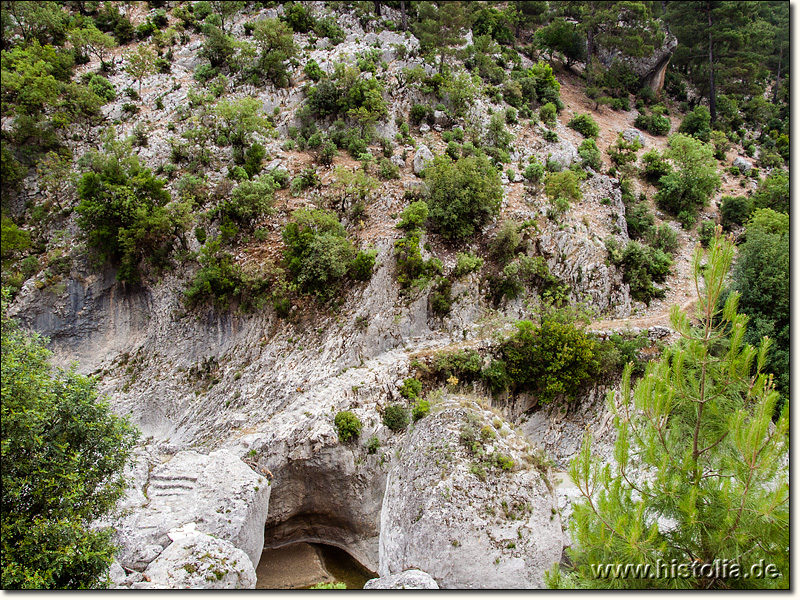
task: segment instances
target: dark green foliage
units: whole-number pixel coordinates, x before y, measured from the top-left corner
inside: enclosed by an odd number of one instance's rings
[[[790,198],[789,176],[787,171],[781,170],[777,170],[759,182],[758,188],[752,197],[754,208],[768,208],[781,213],[789,214]]]
[[[414,422],[415,422],[427,416],[430,412],[431,406],[429,401],[420,399],[416,402],[412,408],[412,417]]]
[[[648,305],[653,298],[664,298],[665,290],[656,287],[654,283],[663,283],[670,271],[672,262],[669,256],[661,250],[644,245],[632,240],[621,253],[612,244],[609,250],[611,262],[622,267],[624,271],[623,281],[629,284],[631,296],[636,300],[644,302]]]
[[[429,106],[421,104],[414,104],[411,109],[409,115],[409,120],[414,124],[419,125],[423,120],[428,120],[429,116],[432,118],[432,111]]]
[[[642,173],[647,180],[653,183],[659,182],[660,178],[670,173],[672,168],[663,155],[661,155],[656,149],[652,149],[642,155],[641,159],[642,167]]]
[[[499,305],[503,298],[513,299],[518,297],[526,290],[530,288],[537,288],[541,296],[556,304],[561,303],[566,297],[569,290],[561,280],[551,274],[544,258],[540,256],[533,257],[522,255],[504,267],[499,278],[490,277],[490,294],[495,306]]]
[[[423,260],[419,245],[421,232],[417,229],[412,229],[406,233],[405,237],[395,242],[395,254],[397,258],[397,281],[403,291],[412,288],[423,287],[429,280],[431,276],[437,273],[441,273],[441,262],[434,258]]]
[[[516,390],[533,392],[538,395],[540,404],[550,403],[559,395],[563,394],[568,398],[573,398],[584,384],[598,374],[598,363],[594,356],[595,342],[583,331],[568,323],[546,320],[539,327],[528,321],[518,321],[516,333],[500,346],[500,351],[513,386]]]
[[[479,378],[482,370],[482,359],[476,350],[464,350],[462,351],[442,352],[435,357],[434,362],[434,370],[441,379],[447,380],[453,377],[457,378],[461,382],[473,381]]]
[[[7,315],[7,296],[4,290],[2,302],[2,537],[2,588],[7,589],[82,589],[102,587],[115,552],[113,529],[93,526],[98,519],[106,519],[126,492],[126,482],[121,475],[139,434],[127,419],[116,416],[110,409],[106,400],[99,398],[95,381],[73,371],[54,370],[48,363],[49,355],[42,339],[22,331]]]
[[[636,161],[637,157],[636,153],[642,147],[638,139],[630,141],[625,140],[621,132],[619,133],[616,142],[608,148],[609,157],[616,166],[621,167]]]
[[[711,133],[711,117],[708,108],[699,104],[692,112],[686,114],[679,128],[679,132],[690,135],[704,142],[709,142]]]
[[[89,86],[96,95],[105,101],[108,102],[112,101],[116,99],[116,92],[114,86],[105,78],[99,75],[93,75],[89,82]]]
[[[393,431],[400,431],[406,428],[409,423],[409,415],[407,409],[400,404],[391,404],[385,408],[383,416],[383,424],[388,427]]]
[[[487,35],[499,43],[512,43],[514,40],[513,34],[508,27],[507,15],[495,8],[483,7],[473,14],[472,29],[474,35],[477,36]]]
[[[345,231],[334,212],[325,210],[309,209],[300,209],[293,213],[294,221],[287,224],[282,233],[286,248],[284,255],[286,266],[301,289],[306,292],[314,293],[324,298],[332,295],[340,279],[346,274],[355,254],[353,247],[347,239]]]
[[[339,411],[334,418],[334,423],[339,439],[342,443],[346,443],[353,439],[359,438],[362,428],[362,423],[356,415],[350,411]]]
[[[431,220],[443,237],[452,240],[461,240],[472,236],[498,212],[502,195],[502,187],[498,173],[485,157],[463,157],[454,162],[444,157],[436,157],[432,165],[425,170],[425,179],[429,189],[428,205]]]
[[[371,278],[377,254],[377,250],[370,250],[366,251],[359,251],[349,266],[349,274],[352,279],[360,281],[366,281]]]
[[[720,212],[722,225],[725,230],[729,230],[736,225],[743,226],[750,216],[754,209],[753,203],[752,199],[745,196],[723,196],[721,200]]]
[[[452,292],[452,283],[446,278],[440,277],[436,285],[433,289],[430,296],[431,308],[436,315],[442,317],[447,315],[450,311],[453,303]]]
[[[231,37],[226,35],[220,28],[212,25],[208,25],[203,28],[206,38],[200,51],[199,56],[209,61],[212,67],[220,69],[227,66],[235,52],[234,41]]]
[[[648,244],[653,248],[670,255],[674,255],[678,248],[678,244],[677,233],[667,223],[663,223],[658,228],[653,227],[646,233],[645,238]]]
[[[576,24],[568,22],[562,18],[555,18],[547,25],[537,30],[535,34],[535,41],[540,47],[549,51],[551,58],[556,52],[564,57],[566,65],[569,66],[576,61],[581,62],[586,59],[586,47],[583,36],[579,32]]]
[[[380,440],[376,435],[372,435],[368,440],[365,445],[368,454],[375,454],[381,446]]]
[[[674,215],[679,215],[683,212],[687,213],[687,218],[694,218],[701,207],[708,205],[711,196],[720,184],[720,179],[716,169],[716,161],[713,156],[713,148],[694,138],[681,134],[676,134],[670,137],[670,146],[665,155],[673,161],[675,170],[660,178],[656,202],[658,206]]]
[[[749,317],[748,328],[744,338],[747,343],[758,342],[765,335],[774,341],[768,355],[766,370],[774,374],[776,387],[784,398],[788,398],[790,378],[789,361],[790,337],[790,216],[767,209],[757,209],[747,224],[746,240],[740,247],[733,273],[732,289],[740,292],[739,311]]]
[[[314,17],[303,2],[287,2],[284,6],[284,14],[281,19],[294,31],[298,33],[307,33],[314,28],[316,21]]]
[[[322,145],[317,155],[317,161],[321,164],[327,166],[331,165],[334,159],[338,154],[338,149],[335,143],[331,141],[325,141]]]
[[[644,113],[640,113],[637,117],[634,123],[634,126],[651,134],[660,136],[668,134],[671,127],[671,123],[668,117],[655,113],[648,115]]]
[[[315,60],[311,59],[306,64],[304,68],[304,72],[309,79],[315,82],[319,81],[324,75],[324,73],[319,66],[319,65]]]
[[[544,166],[532,159],[530,163],[523,172],[523,176],[531,183],[536,184],[540,182],[543,179],[545,171]]]
[[[700,243],[703,248],[708,248],[710,243],[713,239],[715,234],[715,224],[709,221],[703,221],[698,228],[698,235]]]
[[[419,396],[422,390],[422,384],[417,378],[406,378],[399,390],[401,396],[409,400],[414,400]]]
[[[274,19],[263,19],[256,23],[253,34],[260,52],[252,74],[259,79],[263,76],[277,87],[286,87],[290,84],[287,62],[293,59],[298,54],[299,50],[294,41],[291,29],[286,24]]]
[[[647,202],[639,202],[634,205],[626,209],[625,218],[629,237],[634,240],[643,239],[648,232],[653,228],[655,223],[654,216]]]
[[[584,167],[589,167],[596,171],[600,170],[602,166],[602,154],[596,143],[593,139],[585,139],[578,148],[578,153],[581,158],[581,165]]]
[[[547,103],[541,107],[539,111],[539,117],[542,122],[554,128],[556,124],[556,117],[557,111],[556,106],[552,103]]]
[[[481,373],[481,377],[489,386],[493,393],[497,394],[506,390],[511,384],[511,379],[507,372],[505,360],[492,360],[489,366],[483,369]]]
[[[260,173],[262,166],[262,162],[266,154],[265,147],[255,141],[244,154],[244,168],[249,178],[251,178]]]
[[[209,302],[222,310],[226,310],[233,301],[241,297],[245,289],[244,275],[240,267],[234,263],[232,255],[220,249],[220,238],[205,243],[197,260],[201,266],[194,278],[184,292],[186,307],[192,308]]]
[[[520,227],[513,220],[505,220],[495,238],[490,244],[490,251],[494,258],[503,265],[513,258],[519,249],[522,241],[522,237],[520,231]]]
[[[75,209],[79,216],[78,223],[86,234],[89,245],[96,251],[102,261],[108,261],[118,267],[117,279],[132,282],[139,280],[138,263],[143,258],[168,253],[171,248],[175,234],[182,234],[178,215],[165,206],[171,197],[164,188],[166,181],[155,177],[149,169],[142,168],[135,156],[124,161],[113,155],[106,156],[92,155],[92,170],[84,174],[78,182],[77,193],[80,202]]]
[[[578,114],[568,122],[568,126],[578,132],[586,138],[596,138],[599,134],[599,126],[589,114]]]
[[[19,252],[30,248],[31,244],[30,233],[20,228],[9,218],[4,215],[2,217],[2,230],[0,236],[0,245],[2,249],[0,252],[0,257],[4,260],[10,258]]]
[[[113,34],[118,44],[123,45],[133,40],[135,32],[134,28],[128,17],[122,14],[117,6],[113,3],[105,2],[100,10],[94,17],[94,22],[97,28],[102,31]]]

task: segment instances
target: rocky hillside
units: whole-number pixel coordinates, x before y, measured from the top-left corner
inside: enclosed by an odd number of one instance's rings
[[[386,2],[378,18],[359,3],[250,3],[229,12],[206,2],[112,3],[139,33],[140,40],[85,54],[70,80],[106,94],[98,114],[66,124],[62,147],[44,167],[27,171],[16,189],[7,189],[9,211],[33,237],[35,251],[15,253],[3,285],[17,275],[11,316],[49,338],[57,363],[95,376],[114,411],[130,416],[143,435],[122,517],[114,522],[122,548],[110,572],[120,587],[253,587],[261,550],[304,540],[339,546],[382,577],[420,568],[441,587],[542,587],[544,571],[562,558],[571,487],[562,474],[588,425],[603,443],[612,441],[603,395],[618,384],[623,343],[642,361],[655,356],[670,339],[668,308],[697,301],[688,259],[719,213],[716,201],[725,194],[757,189],[757,180],[739,174],[754,167],[739,142],[723,150],[721,184],[689,224],[655,203],[656,185],[637,174],[643,153],[668,151],[667,132],[677,132],[686,111],[665,93],[634,109],[628,97],[616,107],[589,98],[583,69],[543,58],[532,46],[515,49],[466,30],[443,55],[429,54],[430,42],[401,29],[401,10]],[[571,323],[564,340],[585,340],[595,351],[594,366],[572,365],[573,387],[545,389],[546,368],[515,380],[519,331],[518,321],[546,324],[551,318]],[[458,214],[462,194],[452,164],[480,171],[487,199],[477,212]],[[648,82],[660,89],[674,37],[645,66]],[[661,267],[633,266],[618,252],[640,242],[645,253],[660,253]],[[637,119],[659,100],[669,127],[654,134]],[[355,415],[361,428],[349,442],[334,421],[344,411]],[[130,192],[136,209],[120,208],[113,218],[102,209]],[[134,52],[153,52],[151,68],[136,72]],[[582,131],[578,115],[587,115],[597,132]],[[11,115],[3,118],[4,136],[16,126]],[[632,232],[633,208],[646,225]],[[413,220],[419,202],[427,203],[424,217]]]

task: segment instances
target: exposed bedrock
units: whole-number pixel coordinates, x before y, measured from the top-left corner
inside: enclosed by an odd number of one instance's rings
[[[543,573],[561,559],[563,537],[556,502],[547,474],[538,468],[530,446],[501,419],[466,398],[457,397],[443,402],[439,411],[418,422],[399,449],[389,475],[381,519],[380,556],[379,574],[383,577],[410,569],[419,569],[431,575],[441,588],[540,588],[544,586]]]

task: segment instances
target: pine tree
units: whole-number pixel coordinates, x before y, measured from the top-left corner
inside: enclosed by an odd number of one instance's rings
[[[608,395],[617,434],[612,464],[593,454],[591,433],[587,433],[580,454],[571,462],[570,475],[584,498],[575,508],[571,525],[574,546],[570,552],[574,567],[567,574],[556,570],[549,574],[549,584],[554,587],[621,588],[739,588],[788,587],[789,505],[788,470],[788,410],[773,424],[773,413],[778,397],[771,376],[763,373],[769,344],[765,338],[758,349],[743,343],[748,317],[737,313],[738,292],[731,293],[720,311],[718,302],[734,255],[734,245],[718,231],[704,263],[699,247],[693,258],[693,275],[700,294],[697,311],[698,327],[676,305],[671,312],[672,325],[682,338],[658,362],[650,363],[643,378],[632,388],[630,364],[625,370],[620,393]],[[661,577],[599,576],[598,564],[642,564]],[[736,578],[763,559],[763,566],[771,564],[767,578]],[[701,565],[727,565],[728,578],[722,570]],[[668,573],[671,565],[691,565]]]

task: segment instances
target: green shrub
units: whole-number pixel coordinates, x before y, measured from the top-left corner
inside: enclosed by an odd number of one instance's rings
[[[608,153],[612,162],[619,167],[636,161],[637,158],[636,153],[642,147],[638,139],[633,140],[629,142],[623,138],[623,134],[619,132],[616,142],[608,148]]]
[[[409,416],[406,408],[399,404],[391,404],[385,409],[383,417],[383,424],[388,427],[393,431],[400,431],[406,428],[409,423]]]
[[[647,233],[645,237],[647,243],[654,249],[660,250],[666,254],[674,255],[678,248],[678,243],[677,234],[666,222],[657,228],[653,227]]]
[[[293,213],[294,221],[287,224],[282,233],[286,247],[284,258],[286,266],[301,289],[328,298],[333,292],[335,286],[348,270],[355,253],[338,218],[334,212],[326,210],[310,209],[299,209]]]
[[[349,269],[350,276],[355,280],[366,281],[371,278],[377,254],[377,250],[370,250],[366,251],[359,251],[351,263]]]
[[[573,171],[568,170],[557,173],[548,173],[545,182],[545,193],[552,202],[559,198],[563,198],[569,201],[578,201],[582,199],[582,194],[579,179]]]
[[[106,102],[110,102],[116,99],[117,95],[113,84],[103,77],[99,75],[93,75],[89,82],[89,86],[95,94]]]
[[[703,248],[708,248],[710,243],[714,239],[716,226],[715,224],[709,221],[705,221],[698,227],[698,232],[699,240]]]
[[[602,157],[601,152],[596,143],[593,139],[585,139],[578,148],[578,153],[581,159],[581,164],[584,168],[589,167],[596,171],[600,170],[602,166]]]
[[[643,239],[648,232],[653,229],[655,221],[654,216],[647,202],[638,202],[626,210],[625,218],[627,226],[628,234],[631,239]]]
[[[599,365],[595,357],[595,342],[583,331],[569,323],[547,320],[538,327],[529,321],[517,322],[517,331],[499,347],[507,371],[515,390],[537,392],[540,404],[547,404],[561,394],[573,399],[583,385],[598,374]]]
[[[789,182],[790,180],[788,172],[781,169],[782,170],[776,170],[763,180],[759,182],[758,187],[752,198],[754,208],[769,208],[775,211],[788,214],[790,203],[790,189]],[[757,177],[757,173],[755,176],[751,171],[751,177]]]
[[[414,422],[415,422],[427,416],[430,412],[431,406],[429,401],[420,399],[415,404],[412,409],[412,417]]]
[[[379,439],[376,435],[372,435],[367,441],[365,445],[368,454],[375,454],[380,447],[381,447],[381,443]]]
[[[445,380],[455,377],[461,381],[472,381],[479,378],[482,368],[482,359],[478,352],[473,350],[464,350],[460,351],[444,352],[437,354],[434,360],[434,369],[438,376]]]
[[[223,217],[227,217],[242,225],[249,226],[262,216],[270,212],[274,198],[274,190],[278,187],[268,174],[250,181],[246,180],[241,182],[231,193],[231,198],[220,204],[220,212]]]
[[[672,170],[671,166],[664,156],[659,153],[657,149],[652,149],[642,155],[641,159],[642,167],[642,175],[650,182],[655,183],[659,181],[661,177],[669,174]]]
[[[422,122],[429,119],[429,114],[430,112],[432,117],[432,111],[430,111],[430,107],[420,104],[414,104],[411,109],[409,115],[409,119],[413,124],[418,125]]]
[[[201,267],[196,274],[184,292],[186,307],[191,308],[208,303],[213,304],[222,310],[226,310],[232,301],[240,297],[243,291],[244,282],[241,268],[233,262],[233,257],[228,253],[220,249],[220,239],[215,239],[206,243],[202,249],[198,258]]]
[[[452,240],[461,240],[472,236],[499,211],[502,194],[502,186],[498,173],[485,157],[471,157],[461,158],[454,162],[444,157],[436,157],[432,165],[425,170],[425,179],[429,189],[428,205],[431,220],[445,238]]]
[[[491,253],[497,261],[504,265],[516,254],[522,241],[522,237],[519,226],[512,220],[505,220],[501,226],[495,238],[490,244],[489,248]]]
[[[753,203],[752,199],[744,196],[723,196],[720,209],[721,223],[725,230],[729,230],[736,225],[742,226],[746,223],[754,209]]]
[[[473,272],[477,272],[483,267],[484,261],[483,259],[468,252],[466,253],[458,252],[456,260],[456,265],[453,271],[453,277],[461,277]]]
[[[653,298],[665,298],[665,290],[654,287],[656,283],[663,283],[670,271],[672,261],[668,255],[662,251],[639,243],[635,241],[630,241],[619,258],[618,263],[624,271],[623,281],[629,284],[631,296],[636,300],[644,302],[648,305]],[[611,256],[612,262],[616,259]]]
[[[453,303],[452,292],[452,283],[446,278],[440,277],[436,285],[433,289],[430,296],[431,307],[435,314],[442,317],[447,315],[450,311]]]
[[[304,68],[304,74],[310,79],[315,82],[319,81],[323,76],[324,78],[324,73],[319,66],[319,65],[314,59],[310,59],[306,64]]]
[[[556,121],[557,109],[554,103],[548,102],[541,107],[539,111],[539,117],[541,121],[550,126],[556,126]]]
[[[691,112],[686,114],[679,128],[679,132],[690,135],[704,142],[709,142],[711,133],[711,116],[709,110],[705,106],[699,105]]]
[[[559,140],[558,135],[555,131],[549,130],[545,130],[543,134],[543,139],[548,142],[553,143],[557,143]]]
[[[284,14],[281,18],[291,29],[297,33],[307,33],[313,29],[316,24],[316,20],[303,2],[286,2],[285,7]]]
[[[334,423],[339,439],[343,443],[347,443],[352,439],[356,439],[360,435],[362,428],[362,423],[356,415],[350,411],[339,411],[334,418]]]
[[[400,395],[409,400],[413,400],[418,397],[422,390],[422,383],[417,379],[412,377],[404,379],[403,385],[399,389]]]
[[[379,175],[382,179],[386,180],[395,179],[399,179],[400,177],[399,167],[395,164],[386,158],[381,158],[379,162]]]
[[[426,261],[422,257],[419,246],[420,236],[420,231],[415,228],[406,233],[405,237],[395,242],[395,254],[397,258],[397,280],[402,291],[422,287],[427,283],[432,275],[441,272],[441,264],[435,257]]]
[[[401,220],[397,227],[401,229],[410,230],[416,229],[423,226],[429,215],[428,204],[424,201],[420,200],[411,203],[400,215]]]
[[[634,126],[640,129],[648,132],[654,135],[661,136],[668,134],[671,127],[671,122],[669,118],[663,115],[655,114],[647,115],[643,113],[640,113],[634,122]]]
[[[544,176],[545,171],[544,166],[539,163],[533,158],[530,163],[523,172],[523,176],[531,183],[536,184],[540,182]]]
[[[586,138],[596,138],[599,134],[599,126],[589,114],[579,114],[574,117],[568,122],[568,126],[578,132]]]
[[[493,360],[481,373],[481,377],[489,386],[493,393],[500,393],[506,390],[511,383],[511,379],[508,374],[505,361],[501,360]]]

